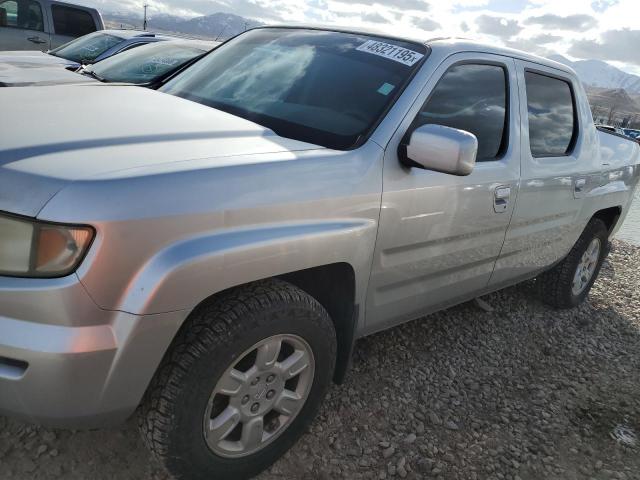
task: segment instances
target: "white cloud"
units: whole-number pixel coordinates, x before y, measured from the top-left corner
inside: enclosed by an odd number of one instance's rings
[[[627,71],[636,72],[640,68],[636,62],[637,55],[622,53],[612,49],[638,50],[638,43],[625,45],[625,39],[637,39],[640,34],[640,18],[637,0],[453,0],[446,2],[434,0],[295,0],[148,0],[152,13],[166,13],[189,16],[214,13],[220,11],[237,14],[267,23],[282,22],[297,22],[345,25],[356,27],[367,27],[393,34],[427,39],[436,36],[460,36],[547,53],[557,53],[575,58],[598,58],[612,61]],[[106,11],[116,10],[141,12],[141,0],[78,0],[88,4],[96,5]],[[610,32],[629,30],[628,34],[618,35]]]

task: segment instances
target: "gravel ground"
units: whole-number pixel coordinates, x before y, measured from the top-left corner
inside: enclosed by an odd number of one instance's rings
[[[287,455],[262,476],[261,480],[357,478],[521,479],[640,479],[640,437],[635,445],[635,434],[640,432],[640,248],[617,242],[587,303],[575,311],[558,312],[543,306],[533,293],[533,281],[486,297],[484,308],[472,302],[359,341],[353,367],[344,386],[333,388],[311,430]],[[166,479],[164,472],[150,459],[139,438],[133,421],[118,429],[88,432],[56,431],[30,426],[0,417],[0,479]]]

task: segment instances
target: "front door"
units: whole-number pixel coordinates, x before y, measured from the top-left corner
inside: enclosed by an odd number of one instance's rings
[[[386,150],[380,223],[367,300],[367,331],[374,331],[421,315],[471,297],[486,288],[503,244],[517,195],[520,170],[520,114],[514,59],[495,55],[474,53],[454,55],[446,59],[437,69]],[[468,131],[476,135],[478,142],[478,162],[471,175],[463,177],[403,166],[398,159],[397,147],[416,127],[427,123],[443,125]]]
[[[45,32],[45,19],[40,1],[32,0],[0,0],[0,50],[6,51],[17,50],[36,50],[45,51],[49,49],[49,34]]]

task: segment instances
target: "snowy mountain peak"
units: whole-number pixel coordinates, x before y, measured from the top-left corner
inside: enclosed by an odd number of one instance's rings
[[[603,61],[597,60],[589,60],[571,61],[566,58],[559,55],[552,55],[551,59],[572,67],[577,73],[584,84],[591,86],[610,89],[624,89],[631,94],[640,95],[640,76],[629,74]]]
[[[260,23],[234,14],[218,12],[210,15],[188,18],[161,13],[149,16],[148,30],[170,32],[209,38],[224,39],[234,36],[248,29],[260,25]],[[103,15],[109,24],[116,26],[122,24],[127,27],[140,27],[142,20],[139,15],[128,13],[113,13]]]

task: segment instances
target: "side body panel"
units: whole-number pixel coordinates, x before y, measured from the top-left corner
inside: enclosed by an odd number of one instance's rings
[[[478,53],[461,53],[441,60],[431,59],[429,78],[386,148],[384,170],[384,187],[379,231],[367,300],[367,332],[372,332],[454,303],[486,287],[503,243],[517,193],[520,165],[519,150],[520,146],[518,92],[513,59],[501,56]],[[441,77],[450,67],[460,63],[488,63],[502,66],[508,73],[509,97],[509,145],[501,159],[478,163],[473,173],[465,178],[414,168],[405,168],[398,159],[398,147],[413,120]],[[500,187],[511,187],[511,197],[505,211],[497,214],[494,208],[495,190]]]
[[[602,174],[599,185],[586,195],[582,215],[583,219],[590,219],[594,212],[605,208],[620,207],[620,217],[610,233],[610,237],[614,236],[622,225],[629,211],[640,181],[640,145],[617,136],[597,131],[600,148],[602,164]]]

